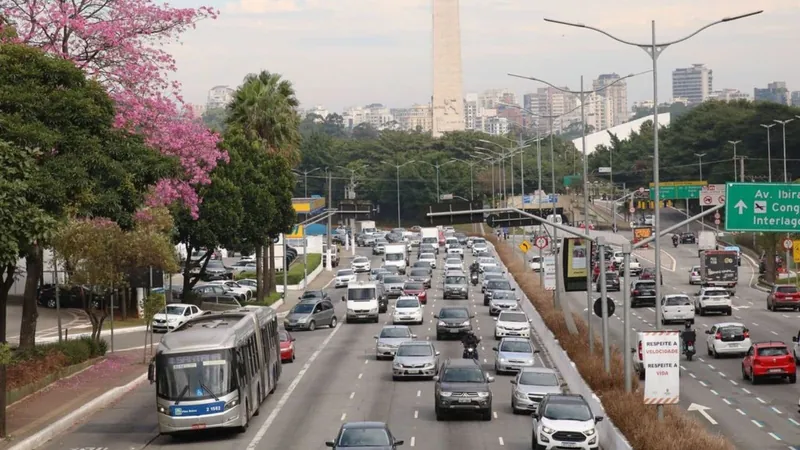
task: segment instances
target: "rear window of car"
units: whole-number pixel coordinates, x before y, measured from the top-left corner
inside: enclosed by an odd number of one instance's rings
[[[687,297],[682,296],[680,297],[671,297],[666,299],[666,305],[669,306],[680,306],[691,305],[691,300]]]
[[[635,286],[636,289],[655,289],[655,282],[637,282]]]
[[[781,356],[788,355],[788,351],[787,347],[777,346],[769,347],[757,348],[758,356],[770,357]]]
[[[776,288],[776,291],[780,293],[788,294],[797,293],[798,291],[797,287],[795,286],[781,286]]]

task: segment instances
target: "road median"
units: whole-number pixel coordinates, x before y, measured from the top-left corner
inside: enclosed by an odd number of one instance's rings
[[[713,434],[696,421],[685,415],[678,407],[666,406],[664,421],[658,421],[655,407],[643,403],[642,394],[634,378],[634,393],[626,393],[624,389],[624,372],[623,355],[618,348],[612,346],[612,365],[610,374],[605,374],[603,368],[601,340],[596,338],[597,343],[594,353],[589,353],[588,332],[583,316],[573,313],[579,332],[575,335],[570,334],[564,321],[562,312],[553,308],[552,293],[543,290],[539,283],[539,277],[532,274],[514,253],[512,248],[492,235],[485,235],[487,239],[494,245],[499,256],[517,282],[523,292],[535,308],[555,338],[578,370],[583,379],[598,397],[608,417],[636,450],[664,450],[683,449],[732,450],[736,448],[724,436]]]

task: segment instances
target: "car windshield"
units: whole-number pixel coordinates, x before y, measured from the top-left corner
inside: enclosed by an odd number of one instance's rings
[[[506,341],[502,343],[499,350],[502,352],[525,353],[532,353],[532,348],[530,343],[526,341],[519,341],[515,340],[513,341]]]
[[[699,267],[701,266],[692,266],[691,271],[694,272],[699,272],[701,268]]]
[[[406,328],[401,328],[385,328],[381,331],[380,338],[402,338],[411,337],[410,329]]]
[[[314,303],[299,303],[292,309],[292,313],[303,314],[307,314],[311,313],[314,309],[315,305]]]
[[[349,288],[348,291],[348,295],[347,297],[348,301],[368,301],[372,300],[376,298],[375,288]]]
[[[365,257],[357,257],[353,259],[353,263],[366,263],[370,261]]]
[[[521,313],[502,312],[498,318],[498,322],[515,322],[522,323],[528,321],[526,315]]]
[[[495,280],[502,280],[504,277],[504,275],[499,273],[487,273],[483,276],[486,281]]]
[[[183,315],[185,312],[186,307],[182,306],[166,306],[165,308],[161,310],[160,314],[175,315]]]
[[[390,446],[389,437],[385,429],[379,428],[347,428],[343,430],[338,442],[338,447],[347,448],[367,447]]]
[[[447,276],[445,279],[445,284],[465,284],[466,282],[466,277],[462,276]]]
[[[521,376],[520,374],[519,384],[525,385],[546,386],[559,386],[559,381],[555,374],[551,373],[535,372],[522,372]]]
[[[509,291],[498,291],[493,294],[493,299],[498,300],[515,300],[516,298],[513,292]]]
[[[232,349],[211,352],[180,354],[160,354],[156,356],[156,366],[160,369],[156,371],[158,396],[167,400],[180,401],[190,401],[220,397],[236,390],[238,386],[231,370],[234,365]]]
[[[406,299],[399,299],[396,301],[395,308],[416,308],[420,307],[420,305],[419,300],[418,300],[414,298],[410,298]]]
[[[495,260],[491,258],[479,258],[478,262],[480,263],[478,264],[496,264]]]
[[[445,369],[440,381],[452,383],[481,383],[485,381],[483,372],[478,368],[456,368],[453,367]]]
[[[691,305],[690,299],[686,296],[677,296],[671,297],[666,298],[666,306],[682,306]]]
[[[337,276],[341,277],[344,276],[350,276],[354,274],[354,272],[353,271],[348,269],[349,270],[341,270],[337,272]]]
[[[433,356],[433,351],[429,345],[401,345],[397,351],[397,356],[412,356],[416,357]]]
[[[406,282],[404,286],[405,291],[406,290],[411,290],[415,291],[420,290],[424,290],[424,287],[422,283],[416,282]]]
[[[492,290],[512,290],[512,288],[510,284],[507,280],[492,280],[487,284],[487,289]]]
[[[466,309],[458,309],[452,308],[450,309],[442,309],[439,314],[439,318],[456,319],[466,319],[470,317]]]
[[[282,342],[287,342],[290,340],[289,337],[288,332],[284,331],[285,330],[280,330],[279,333],[279,340]]]
[[[415,270],[411,270],[410,275],[412,277],[426,277],[430,274],[429,273],[427,269],[413,269]]]
[[[474,238],[473,241],[473,245],[478,244],[486,245],[484,244],[486,243],[485,240],[483,238]]]
[[[543,414],[543,417],[553,420],[588,421],[594,419],[590,409],[585,404],[567,403],[562,403],[555,402],[547,404],[547,405]]]
[[[384,276],[382,281],[386,284],[399,284],[404,283],[404,278],[400,276]]]
[[[787,347],[766,347],[758,349],[758,356],[771,357],[784,356],[789,354]]]

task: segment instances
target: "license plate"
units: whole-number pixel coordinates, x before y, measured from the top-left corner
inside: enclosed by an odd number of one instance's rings
[[[449,331],[452,333],[457,333],[461,330],[455,329],[450,329]]]
[[[367,318],[367,315],[358,315],[358,318]]]
[[[459,403],[471,403],[471,400],[469,399],[459,399]]]
[[[769,372],[772,373],[779,373],[783,372],[783,370],[778,368],[779,369],[770,369]]]
[[[194,424],[190,427],[193,429],[204,429],[206,428],[206,424],[204,423],[197,423],[199,424]]]
[[[563,442],[559,444],[562,447],[578,447],[578,444],[569,442]]]
[[[421,372],[417,370],[408,370],[407,373],[410,374],[418,374]]]

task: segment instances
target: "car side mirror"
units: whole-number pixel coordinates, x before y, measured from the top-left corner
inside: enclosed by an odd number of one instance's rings
[[[797,336],[793,336],[792,338],[792,342],[797,343],[798,341],[798,340]]]
[[[155,381],[155,363],[151,362],[148,367],[148,380],[152,385]]]
[[[380,261],[385,262],[385,258],[381,258],[383,259]]]
[[[532,414],[531,412],[531,417],[534,419],[538,420],[539,418],[539,416],[537,412],[533,412]]]
[[[489,383],[493,383],[495,381],[495,377],[493,376],[487,376],[487,380]]]
[[[332,449],[335,445],[334,441],[326,441],[326,447],[331,447]]]
[[[404,444],[404,440],[398,440],[393,443],[397,446],[402,446]]]
[[[439,351],[435,351],[435,356],[440,356],[441,352]]]
[[[433,376],[432,380],[435,381],[439,381],[440,377],[438,375],[434,375],[436,376]]]
[[[413,338],[417,338],[417,334],[411,334],[412,339]]]
[[[377,339],[380,337],[377,335],[372,336],[375,338],[373,339]]]
[[[540,352],[540,350],[534,350],[533,353],[535,354],[539,354]]]
[[[296,340],[296,338],[292,337],[291,340],[291,342],[295,342]]]
[[[518,384],[517,383],[516,379],[511,379],[510,382],[510,384],[514,385]]]
[[[437,319],[439,318],[439,315],[438,314],[434,314],[433,317]]]
[[[711,333],[712,335],[711,330],[705,330],[705,334],[711,335]]]
[[[516,288],[514,287],[512,287],[512,291],[516,291]]]
[[[493,352],[494,351],[498,351],[498,348],[496,347],[492,347]]]
[[[346,302],[345,296],[342,296],[341,299],[342,302]]]
[[[604,417],[600,416],[594,418],[595,423],[598,423],[603,421],[604,419]]]
[[[528,322],[531,323],[534,321],[532,319],[528,319]]]
[[[520,303],[518,302],[521,302],[521,300],[522,299],[518,298],[517,297],[516,302]]]
[[[634,348],[632,348],[630,349],[631,353],[635,353],[636,351],[636,349]]]
[[[475,317],[475,314],[470,314],[469,317],[471,319]]]
[[[498,321],[498,317],[493,317],[494,322],[495,321]]]

